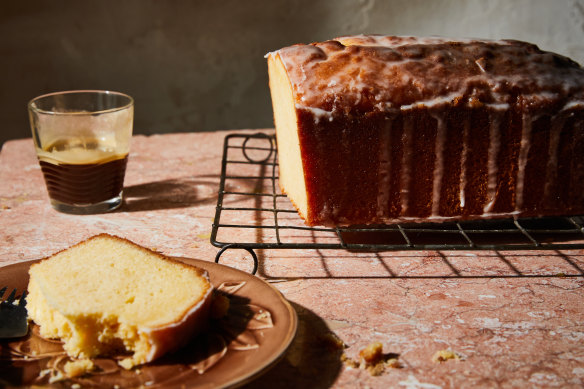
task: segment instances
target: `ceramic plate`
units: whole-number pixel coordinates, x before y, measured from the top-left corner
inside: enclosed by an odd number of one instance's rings
[[[60,342],[44,339],[38,335],[38,327],[33,325],[27,337],[12,341],[0,341],[0,378],[0,386],[24,386],[45,385],[51,382],[61,382],[68,386],[75,384],[82,386],[157,387],[171,387],[210,388],[239,386],[254,379],[276,363],[284,354],[294,337],[297,326],[297,316],[295,311],[276,289],[255,276],[226,266],[194,259],[176,258],[180,261],[206,269],[216,290],[230,299],[229,309],[226,315],[220,319],[212,320],[209,330],[195,339],[178,352],[131,370],[125,370],[119,367],[115,359],[101,358],[93,360],[96,367],[93,372],[80,377],[63,379],[64,366],[70,360],[63,351]],[[33,261],[0,267],[0,286],[17,287],[19,292],[28,286],[28,270]]]

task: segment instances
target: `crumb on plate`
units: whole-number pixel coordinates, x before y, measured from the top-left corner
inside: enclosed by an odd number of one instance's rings
[[[80,360],[69,361],[64,365],[64,370],[66,377],[71,378],[79,377],[88,373],[94,370],[95,366],[93,362],[89,359],[78,359]]]

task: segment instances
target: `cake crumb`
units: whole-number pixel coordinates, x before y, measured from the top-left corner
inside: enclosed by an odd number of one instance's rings
[[[432,360],[435,363],[440,363],[445,362],[448,360],[462,360],[462,356],[459,354],[451,350],[442,350],[438,351],[433,355]]]
[[[386,362],[386,366],[390,368],[394,368],[398,369],[403,367],[402,366],[398,359],[399,358],[393,357],[395,358],[389,358]]]
[[[371,376],[378,376],[382,374],[385,370],[385,365],[381,363],[380,363],[373,365],[369,366],[366,368],[368,372],[369,372]]]
[[[349,358],[344,352],[341,356],[341,361],[346,365],[351,368],[359,368],[359,363],[353,359]]]
[[[136,364],[132,358],[125,358],[119,361],[118,360],[118,365],[119,365],[125,369],[127,370],[131,370]],[[138,368],[135,372],[136,374],[140,374],[140,372]]]
[[[65,364],[64,369],[65,375],[69,378],[74,378],[79,377],[94,370],[95,366],[91,360],[87,359],[79,359],[81,360],[69,361]]]
[[[347,366],[351,368],[357,368],[366,370],[373,376],[379,376],[384,372],[386,368],[403,368],[396,354],[383,354],[383,345],[379,342],[373,342],[359,352],[358,360],[352,359],[345,354],[342,354],[341,361]]]
[[[382,349],[383,351],[383,345],[379,342],[373,342],[359,352],[359,357],[368,365],[372,365],[376,364],[380,361],[383,356]]]

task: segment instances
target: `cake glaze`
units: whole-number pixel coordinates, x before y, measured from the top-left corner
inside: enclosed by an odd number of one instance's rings
[[[389,223],[406,220],[418,221],[455,220],[495,217],[579,214],[584,212],[584,96],[584,70],[572,60],[557,54],[543,51],[533,44],[511,40],[491,41],[487,40],[377,36],[359,35],[306,45],[302,43],[267,54],[279,150],[289,148],[296,149],[301,164],[285,161],[287,153],[280,153],[280,184],[308,224],[340,225]],[[293,193],[306,191],[306,201],[298,201]],[[299,189],[293,189],[299,179],[291,180],[289,176],[304,177]],[[284,109],[293,110],[293,115],[280,114]],[[296,137],[283,134],[295,130]]]

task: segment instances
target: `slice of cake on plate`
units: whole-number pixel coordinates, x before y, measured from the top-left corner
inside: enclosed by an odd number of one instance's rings
[[[61,339],[68,355],[75,358],[89,358],[101,355],[114,355],[121,352],[131,353],[119,363],[126,369],[149,362],[166,353],[184,345],[206,326],[211,302],[213,289],[206,271],[187,265],[118,237],[100,234],[51,256],[31,266],[27,302],[29,317],[40,326],[40,334],[44,337]]]

